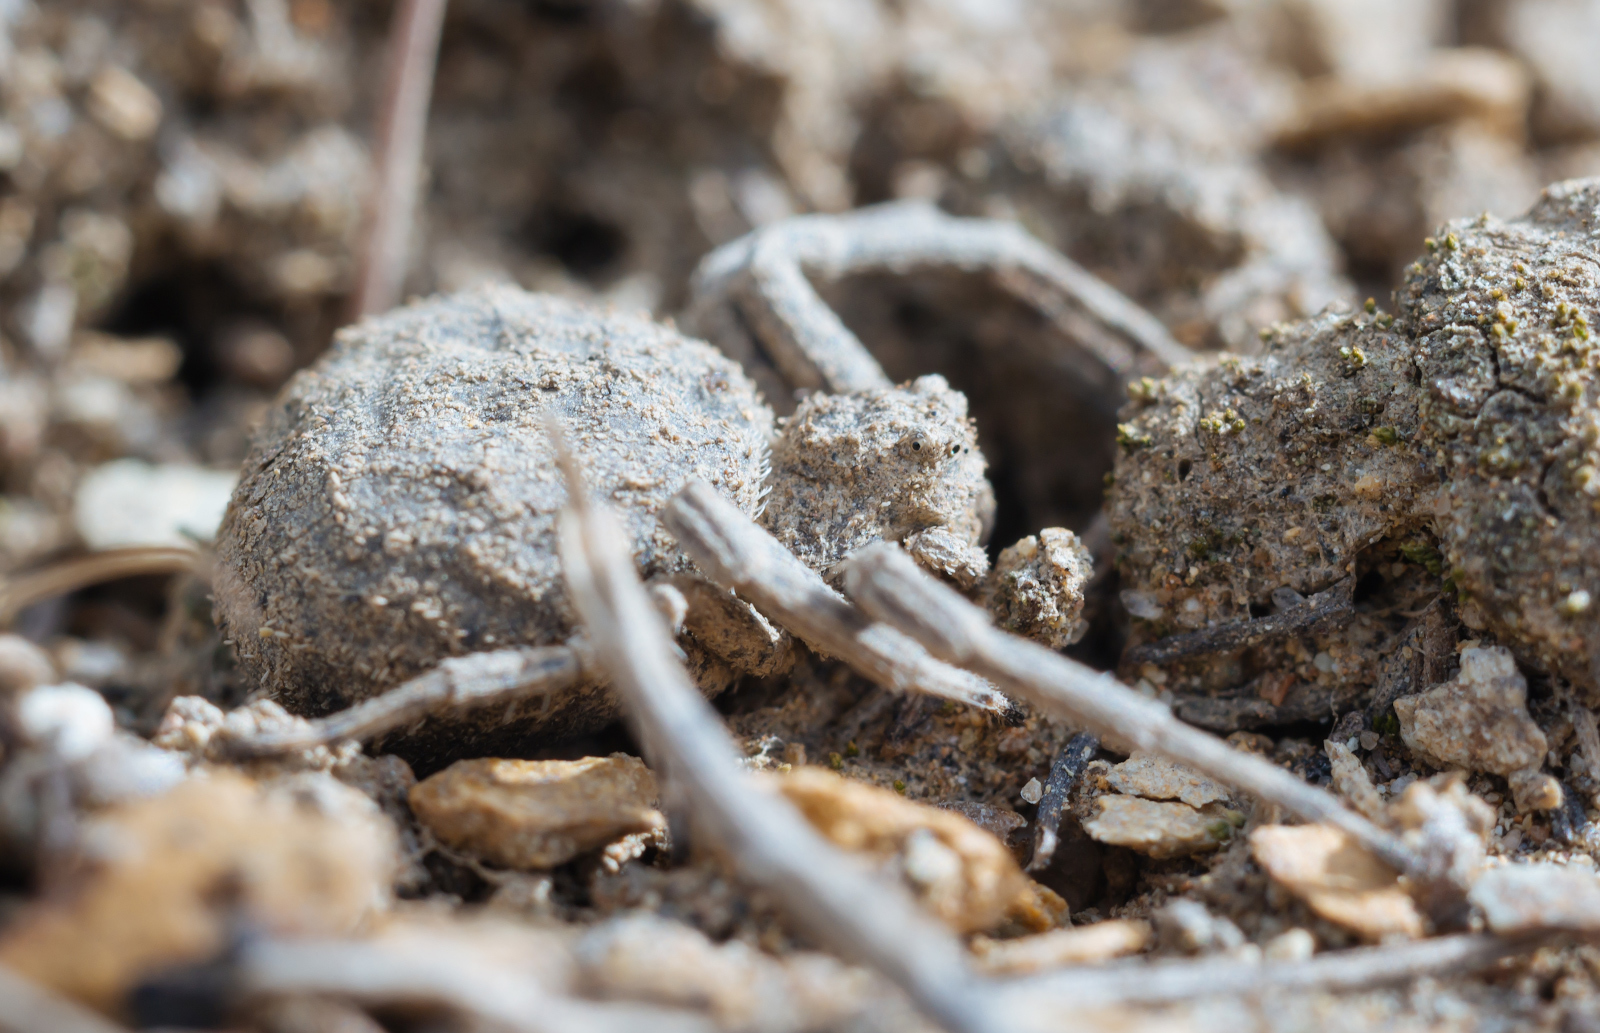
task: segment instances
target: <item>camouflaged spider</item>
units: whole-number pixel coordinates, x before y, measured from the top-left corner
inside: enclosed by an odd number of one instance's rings
[[[556,520],[566,494],[554,460],[553,419],[597,491],[621,510],[639,568],[672,626],[703,692],[717,693],[741,673],[776,674],[790,661],[789,632],[879,682],[1004,711],[1010,704],[985,681],[936,661],[908,639],[861,616],[826,583],[845,556],[876,540],[899,542],[926,567],[987,601],[1004,624],[1060,646],[1078,635],[1089,556],[1073,533],[1051,528],[1004,551],[992,571],[984,548],[995,504],[965,397],[936,375],[896,386],[814,290],[811,281],[922,265],[984,271],[1066,330],[1112,380],[1162,368],[1181,351],[1150,316],[1011,225],[948,218],[927,207],[894,205],[841,217],[804,217],[758,231],[707,257],[690,319],[776,390],[806,389],[791,415],[778,421],[744,368],[712,347],[642,318],[602,314],[566,301],[499,287],[419,303],[343,331],[327,357],[292,380],[255,441],[218,538],[217,612],[246,674],[297,713],[332,716],[299,731],[234,740],[235,752],[266,753],[407,729],[412,753],[445,755],[595,728],[616,712],[565,592],[556,545]],[[726,508],[766,551],[757,567],[686,554],[674,533],[697,505]]]

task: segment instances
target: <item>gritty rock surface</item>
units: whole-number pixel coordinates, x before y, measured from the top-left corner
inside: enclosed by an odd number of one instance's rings
[[[1228,837],[1231,827],[1222,808],[1213,804],[1203,810],[1178,802],[1153,801],[1122,794],[1108,794],[1095,799],[1096,813],[1083,823],[1084,830],[1098,842],[1126,847],[1155,858],[1168,858],[1216,850]]]
[[[785,422],[772,452],[772,487],[761,522],[783,545],[813,568],[825,573],[856,549],[877,540],[907,542],[913,554],[933,570],[969,584],[989,569],[981,546],[993,518],[994,499],[964,396],[934,374],[897,388],[846,396],[811,394]]]
[[[505,868],[547,870],[626,835],[665,828],[665,818],[655,809],[658,793],[655,777],[640,760],[622,753],[573,761],[524,761],[487,758],[461,761],[413,786],[408,797],[417,818],[446,844]]]
[[[1077,535],[1064,528],[1046,528],[1001,551],[987,585],[988,605],[998,625],[1016,633],[1031,637],[1056,650],[1079,641],[1087,630],[1087,623],[1081,619],[1085,600],[1083,595],[1093,573],[1092,557]]]
[[[1508,650],[1498,647],[1465,648],[1461,655],[1461,669],[1457,678],[1420,694],[1399,699],[1394,703],[1404,741],[1440,767],[1459,767],[1472,771],[1488,771],[1502,775],[1542,765],[1547,747],[1546,737],[1526,711],[1526,683]]]
[[[1001,842],[959,814],[906,800],[894,792],[847,780],[821,768],[798,768],[776,778],[776,786],[818,831],[842,848],[875,857],[902,878],[928,910],[960,932],[992,930],[1010,910],[1030,897],[1030,883]]]
[[[266,932],[289,935],[348,935],[386,906],[395,863],[393,830],[364,796],[323,775],[300,776],[260,788],[237,776],[219,771],[204,779],[191,779],[161,797],[112,809],[96,820],[69,872],[62,897],[41,900],[9,926],[0,940],[0,962],[38,983],[104,1011],[119,1010],[128,991],[142,979],[172,967],[213,958],[241,921]]]
[[[343,332],[329,355],[291,382],[257,436],[218,539],[217,608],[246,674],[295,711],[320,714],[369,697],[447,657],[479,649],[560,642],[573,625],[555,552],[555,517],[565,498],[545,420],[559,417],[596,495],[620,507],[643,575],[686,570],[689,564],[656,517],[661,506],[691,477],[705,478],[752,515],[758,509],[772,418],[741,370],[709,347],[639,318],[598,315],[578,305],[509,288],[490,288],[417,304]],[[609,695],[591,687],[572,691],[541,714],[542,701],[476,726],[469,717],[456,736],[594,727],[616,712]]]
[[[1415,938],[1423,933],[1423,921],[1410,896],[1402,889],[1394,872],[1341,830],[1325,824],[1296,826],[1269,825],[1258,829],[1250,836],[1251,855],[1273,880],[1307,903],[1319,915],[1374,942],[1394,934]]]

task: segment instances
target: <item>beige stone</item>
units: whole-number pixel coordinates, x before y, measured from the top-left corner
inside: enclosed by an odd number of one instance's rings
[[[1345,744],[1329,740],[1323,745],[1330,762],[1332,782],[1335,790],[1365,816],[1374,820],[1381,820],[1385,809],[1383,801],[1360,759]]]
[[[1549,774],[1531,768],[1512,772],[1507,778],[1508,785],[1512,792],[1515,805],[1519,812],[1544,811],[1554,810],[1562,806],[1564,795],[1560,782]]]
[[[1509,651],[1501,647],[1475,647],[1462,650],[1460,675],[1423,693],[1396,700],[1394,705],[1405,743],[1439,767],[1456,767],[1505,775],[1526,768],[1538,768],[1543,762],[1547,747],[1545,735],[1533,721],[1526,710],[1526,684]]]
[[[1127,847],[1156,858],[1163,858],[1197,853],[1216,849],[1231,836],[1230,812],[1216,804],[1209,804],[1202,810],[1181,802],[1152,801],[1120,794],[1109,794],[1096,799],[1098,812],[1083,824],[1083,828],[1093,838],[1103,843]]]
[[[1062,929],[1006,940],[994,940],[984,937],[976,938],[971,945],[980,969],[990,975],[1019,975],[1071,965],[1093,964],[1139,952],[1150,942],[1152,931],[1148,922],[1134,920],[1113,919],[1086,926]]]
[[[213,957],[238,927],[274,934],[348,935],[386,906],[396,864],[393,829],[366,797],[323,774],[301,775],[264,787],[220,771],[184,782],[163,796],[112,808],[86,828],[60,894],[41,900],[9,926],[0,940],[0,963],[51,989],[110,1013],[119,1008],[128,991],[143,978],[164,969]]]
[[[1110,786],[1121,793],[1153,800],[1179,800],[1195,808],[1227,799],[1231,795],[1226,787],[1191,770],[1155,755],[1136,753],[1127,760],[1113,767],[1106,777]]]
[[[664,817],[654,808],[659,794],[654,776],[639,759],[620,753],[605,757],[589,757],[573,761],[533,761],[486,758],[460,761],[411,788],[408,798],[417,817],[446,844],[510,869],[550,868],[627,835],[664,827]]]
[[[48,684],[56,680],[55,666],[49,655],[42,649],[26,639],[12,634],[0,634],[0,700],[11,695],[19,695],[40,685]]]
[[[995,837],[957,813],[908,800],[891,791],[848,780],[823,769],[808,766],[774,778],[778,788],[820,833],[842,848],[875,857],[897,871],[927,909],[954,928],[964,933],[992,929],[1015,908],[1028,912],[1044,906],[1006,847]]]
[[[1394,871],[1341,830],[1326,824],[1295,826],[1272,825],[1257,829],[1250,837],[1251,855],[1273,880],[1310,906],[1317,914],[1374,942],[1396,934],[1414,938],[1424,933],[1422,917]]]
[[[1550,930],[1600,933],[1600,877],[1593,869],[1542,864],[1510,864],[1489,869],[1480,875],[1469,892],[1469,901],[1483,913],[1486,925],[1497,934],[1514,935]]]

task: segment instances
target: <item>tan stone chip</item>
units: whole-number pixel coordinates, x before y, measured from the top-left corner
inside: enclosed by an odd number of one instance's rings
[[[1195,808],[1226,799],[1231,795],[1226,787],[1193,771],[1158,756],[1140,753],[1113,767],[1106,778],[1111,787],[1121,793],[1153,800],[1178,800]]]
[[[989,930],[1014,911],[1034,928],[1052,910],[1000,840],[957,813],[908,800],[891,791],[848,780],[820,768],[805,767],[774,778],[778,788],[819,832],[844,849],[874,856],[896,870],[927,909],[960,932]]]
[[[419,819],[447,844],[507,868],[550,868],[627,835],[664,827],[664,818],[655,808],[658,792],[654,775],[639,759],[620,753],[605,757],[589,757],[573,761],[533,761],[486,758],[460,761],[411,788],[408,800]]]
[[[1214,803],[1198,810],[1182,802],[1153,801],[1125,795],[1111,794],[1097,798],[1098,813],[1082,824],[1090,836],[1103,843],[1127,847],[1155,858],[1164,858],[1215,850],[1231,836],[1234,813]]]
[[[1416,938],[1424,933],[1422,918],[1409,895],[1401,887],[1395,872],[1342,831],[1329,825],[1314,824],[1298,826],[1269,825],[1256,830],[1250,838],[1252,856],[1271,878],[1326,919],[1373,941],[1397,934]]]

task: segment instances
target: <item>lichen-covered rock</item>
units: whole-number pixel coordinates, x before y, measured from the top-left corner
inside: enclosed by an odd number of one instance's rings
[[[1421,915],[1399,881],[1396,873],[1342,830],[1323,824],[1295,826],[1271,825],[1256,829],[1250,836],[1251,855],[1273,880],[1307,903],[1320,916],[1374,941],[1396,934],[1408,937],[1422,936],[1424,928]]]
[[[1328,315],[1274,332],[1259,358],[1230,357],[1178,371],[1162,382],[1137,385],[1126,419],[1108,511],[1125,581],[1155,635],[1246,617],[1282,586],[1309,594],[1345,577],[1363,551],[1387,542],[1455,585],[1469,626],[1491,632],[1523,660],[1592,688],[1591,643],[1600,643],[1600,613],[1590,604],[1600,565],[1600,394],[1592,370],[1597,353],[1589,324],[1600,312],[1600,179],[1551,185],[1528,215],[1506,222],[1487,216],[1448,224],[1397,294],[1399,314]]]
[[[664,829],[666,820],[656,808],[658,789],[653,773],[637,758],[620,753],[605,757],[589,757],[574,761],[482,759],[460,761],[410,788],[409,801],[418,819],[447,845],[509,869],[549,869],[629,834]]]
[[[1079,641],[1087,629],[1087,623],[1081,619],[1085,589],[1093,573],[1091,554],[1074,532],[1060,528],[1046,528],[1001,551],[987,586],[987,603],[998,625],[1058,649]]]
[[[993,518],[994,498],[964,395],[949,388],[943,377],[929,374],[905,386],[853,395],[810,395],[785,422],[773,450],[771,488],[762,522],[785,547],[825,576],[841,559],[874,540],[900,542],[936,529],[946,533],[911,552],[934,570],[970,584],[989,569],[981,547]]]
[[[993,929],[1012,909],[1029,904],[1035,895],[1012,855],[1000,841],[957,813],[907,800],[891,791],[847,780],[820,768],[803,767],[775,778],[776,786],[819,832],[842,848],[874,857],[898,874],[928,910],[961,933]]]
[[[394,830],[365,796],[323,774],[301,775],[261,787],[219,770],[205,779],[190,779],[161,797],[116,807],[92,822],[64,879],[63,893],[41,899],[9,925],[0,939],[0,962],[38,983],[110,1013],[122,1009],[126,994],[143,979],[176,966],[212,959],[241,927],[282,935],[348,935],[386,906],[395,866]]]
[[[242,670],[296,712],[321,713],[370,697],[449,656],[481,649],[563,641],[574,626],[556,555],[556,516],[566,497],[546,421],[558,416],[597,496],[618,504],[642,574],[687,570],[690,564],[657,518],[662,505],[691,478],[705,478],[752,516],[760,505],[772,416],[740,369],[713,349],[644,319],[600,314],[570,302],[499,287],[419,303],[344,331],[324,359],[292,380],[256,438],[218,537],[217,613],[233,640]],[[609,693],[587,685],[558,697],[457,721],[453,746],[474,735],[592,727],[616,713]]]
[[[1523,769],[1536,769],[1543,763],[1547,746],[1546,737],[1526,710],[1526,682],[1508,651],[1497,646],[1463,649],[1458,677],[1420,694],[1396,700],[1394,706],[1406,744],[1439,767],[1458,767],[1473,771],[1486,771],[1505,776]]]

